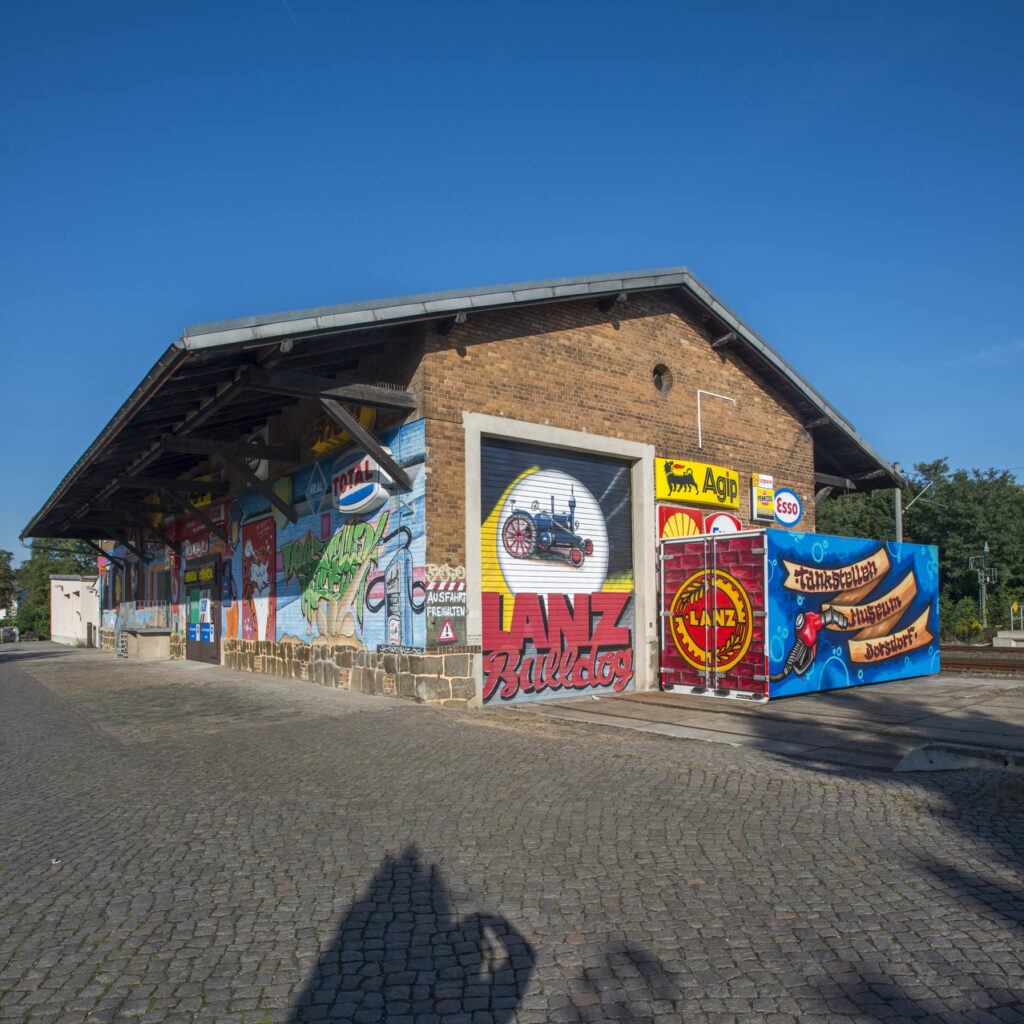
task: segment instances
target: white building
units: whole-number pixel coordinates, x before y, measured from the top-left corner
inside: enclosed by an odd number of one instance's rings
[[[55,642],[71,645],[82,643],[88,646],[97,646],[99,634],[99,593],[98,576],[50,575],[51,639]]]

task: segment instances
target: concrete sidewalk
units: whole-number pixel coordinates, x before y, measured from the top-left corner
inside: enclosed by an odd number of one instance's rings
[[[911,753],[926,747],[933,768],[973,767],[956,753],[961,748],[982,748],[995,763],[1003,751],[1024,763],[1024,679],[938,675],[782,699],[761,705],[730,699],[655,692],[580,697],[521,706],[521,710],[548,716],[663,735],[753,748],[783,757],[829,765],[839,764],[892,771]],[[906,762],[904,769],[921,763],[921,754]]]

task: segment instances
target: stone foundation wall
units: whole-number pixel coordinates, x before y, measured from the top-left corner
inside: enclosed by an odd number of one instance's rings
[[[170,660],[185,660],[186,656],[186,634],[182,633],[172,633],[170,636]]]
[[[473,676],[473,659],[479,652],[479,646],[419,654],[376,652],[341,644],[334,645],[230,639],[223,639],[222,644],[222,662],[226,667],[297,679],[305,679],[324,686],[338,687],[364,693],[396,696],[427,703],[465,706],[477,695]]]
[[[100,641],[99,646],[101,650],[115,651],[115,630],[105,628],[101,628],[99,632]]]

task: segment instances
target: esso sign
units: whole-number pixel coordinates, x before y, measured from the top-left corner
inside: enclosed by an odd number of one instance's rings
[[[788,488],[782,488],[775,491],[775,519],[778,524],[789,527],[797,524],[802,516],[802,506],[799,496],[792,490]]]

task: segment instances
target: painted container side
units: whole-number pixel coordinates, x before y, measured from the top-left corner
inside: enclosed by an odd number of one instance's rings
[[[770,529],[766,531],[767,567],[769,696],[773,698],[931,674],[939,671],[938,552],[934,546],[866,540]]]

